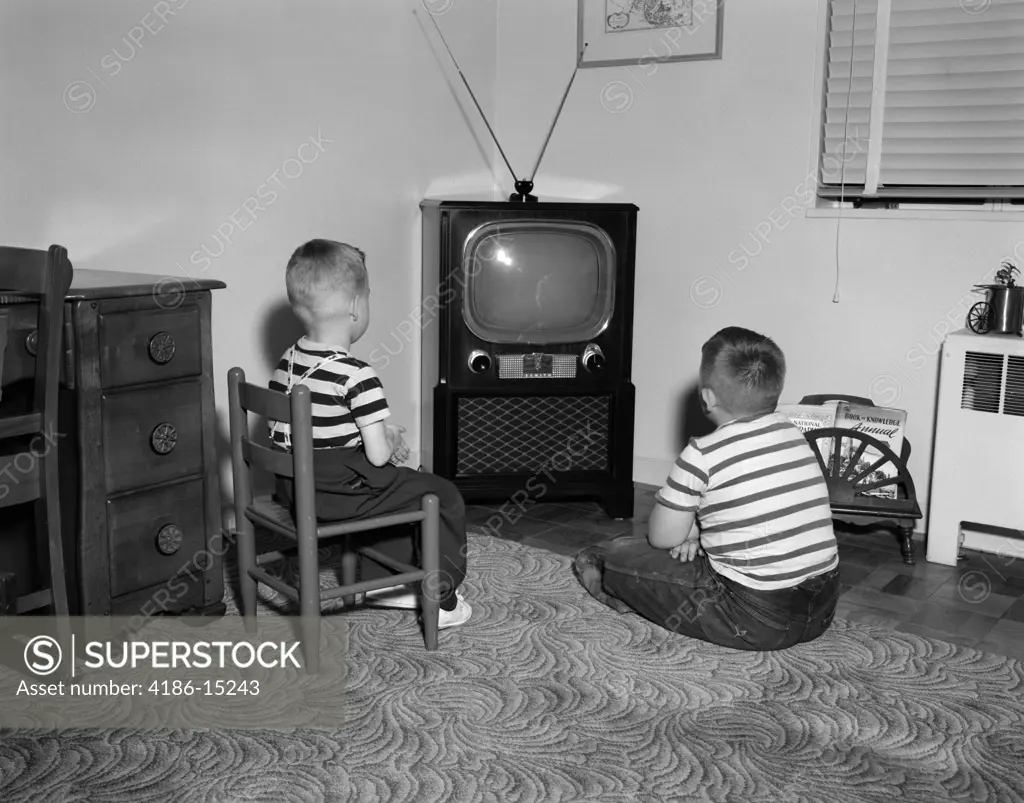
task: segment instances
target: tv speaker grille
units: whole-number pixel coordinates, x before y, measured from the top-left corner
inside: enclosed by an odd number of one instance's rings
[[[531,396],[527,397],[467,397],[459,399],[456,471],[458,475],[507,474],[578,471],[609,471],[609,432],[611,405],[608,396]]]

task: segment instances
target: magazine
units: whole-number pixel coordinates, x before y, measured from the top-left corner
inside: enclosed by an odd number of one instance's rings
[[[775,412],[785,414],[792,423],[805,433],[811,430],[828,428],[836,426],[836,421],[838,402],[831,401],[821,405],[790,403],[779,403]],[[823,439],[816,442],[817,447],[825,466],[830,465],[833,441]]]
[[[907,417],[905,410],[840,402],[837,408],[834,426],[862,432],[887,445],[898,458],[901,454]],[[899,468],[890,462],[881,466],[857,483],[869,484],[897,474]],[[858,460],[856,472],[864,471],[882,457],[878,450],[868,446]],[[840,458],[840,474],[845,471],[856,448],[855,442],[845,438],[842,442],[842,454]],[[891,485],[864,491],[865,495],[893,499],[897,497],[897,485]]]

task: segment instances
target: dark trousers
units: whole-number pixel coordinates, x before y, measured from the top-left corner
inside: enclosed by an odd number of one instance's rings
[[[442,609],[453,610],[457,602],[455,591],[466,578],[466,551],[465,504],[459,491],[451,482],[432,474],[390,464],[378,467],[369,462],[361,448],[315,449],[314,460],[316,516],[320,521],[339,521],[365,518],[420,509],[423,495],[431,492],[439,497],[440,577],[428,582],[428,591],[439,595]],[[349,536],[359,540],[359,544],[373,547],[390,558],[407,563],[418,562],[418,541],[413,524]],[[292,507],[294,485],[290,478],[277,477],[276,494],[282,504]],[[389,572],[372,561],[363,561],[362,580],[385,578]]]
[[[670,557],[668,550],[651,548],[645,536],[618,537],[591,549],[595,560],[603,563],[602,585],[605,593],[623,602],[644,618],[671,631],[716,644],[743,650],[762,651],[778,650],[815,639],[824,633],[832,622],[840,591],[838,568],[805,581],[796,587],[778,590],[756,590],[731,580],[714,571],[703,554],[686,563]]]

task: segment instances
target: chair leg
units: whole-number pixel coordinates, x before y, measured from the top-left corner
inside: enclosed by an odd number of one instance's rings
[[[250,520],[244,515],[236,520],[237,542],[237,550],[241,606],[246,630],[251,633],[256,632],[257,600],[258,582],[250,575],[251,570],[256,568],[255,528]]]
[[[304,655],[308,672],[314,674],[319,672],[319,657],[321,626],[321,604],[319,580],[319,565],[318,544],[316,536],[299,527],[298,538],[299,590],[300,614]]]
[[[349,535],[344,537],[342,545],[341,570],[342,576],[342,585],[346,586],[356,583],[359,555],[352,549]],[[346,595],[341,598],[346,609],[354,606],[355,602],[355,595]]]
[[[915,552],[915,546],[913,540],[913,524],[899,524],[900,547],[903,560],[906,565],[916,565]]]
[[[437,589],[440,577],[439,554],[439,497],[428,493],[422,500],[422,508],[426,514],[421,526],[422,551],[422,567],[427,575],[421,585],[421,605],[425,639],[425,646],[428,651],[436,651],[438,647],[439,596]]]
[[[69,611],[67,593],[67,582],[64,564],[64,549],[61,528],[58,470],[55,451],[51,450],[52,454],[40,456],[41,463],[39,477],[43,492],[36,502],[35,517],[38,534],[46,533],[49,558],[49,572],[54,616],[67,618]]]
[[[42,493],[35,505],[35,519],[38,533],[46,533],[49,562],[49,579],[52,608],[56,629],[56,637],[65,656],[71,657],[71,628],[64,561],[64,549],[60,511],[58,468],[55,449],[38,456],[40,462],[39,477]],[[59,672],[63,680],[71,677],[70,663],[62,662]]]

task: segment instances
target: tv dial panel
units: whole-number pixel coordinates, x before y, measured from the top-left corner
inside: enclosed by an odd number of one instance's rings
[[[497,354],[497,373],[499,379],[576,379],[577,367],[581,361],[586,371],[599,372],[604,368],[605,360],[602,350],[596,344],[590,344],[584,350],[582,357],[572,354],[551,354],[539,353],[517,354]],[[486,351],[476,350],[469,355],[468,363],[470,370],[479,375],[488,372],[492,366],[492,358]]]

